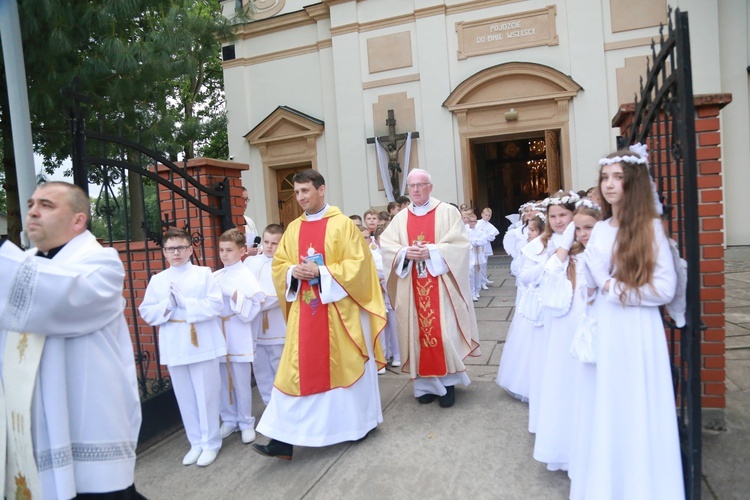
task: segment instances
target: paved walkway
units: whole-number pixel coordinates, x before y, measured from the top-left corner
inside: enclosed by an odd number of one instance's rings
[[[483,357],[470,359],[471,387],[456,389],[456,406],[445,410],[436,404],[420,405],[414,400],[408,377],[391,370],[379,378],[385,422],[364,441],[321,448],[296,448],[293,462],[263,458],[241,443],[238,433],[227,439],[216,462],[208,468],[184,467],[180,461],[189,448],[182,430],[139,455],[136,470],[136,486],[149,499],[224,499],[258,497],[266,499],[430,499],[566,499],[570,483],[564,473],[547,471],[544,465],[532,460],[533,436],[527,432],[528,407],[506,395],[494,382],[504,342],[513,313],[515,286],[507,267],[507,258],[494,257],[488,270],[495,282],[476,304]],[[750,298],[750,246],[727,251],[727,356],[728,386],[727,431],[704,431],[703,499],[746,499],[750,490]],[[259,417],[264,407],[256,393],[255,414]]]

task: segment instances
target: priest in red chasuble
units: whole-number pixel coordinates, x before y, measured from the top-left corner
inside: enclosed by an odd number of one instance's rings
[[[296,199],[305,213],[289,225],[279,243],[272,266],[274,283],[287,324],[286,340],[269,403],[256,430],[272,440],[266,445],[252,445],[259,454],[291,460],[293,445],[318,447],[362,439],[383,420],[376,372],[386,365],[379,338],[386,322],[385,307],[372,255],[359,229],[337,208],[325,203],[325,180],[315,169],[297,172],[293,178]]]
[[[456,208],[430,196],[432,186],[430,174],[426,170],[416,169],[409,172],[407,186],[413,203],[396,215],[380,238],[387,289],[396,312],[401,353],[408,353],[401,371],[408,373],[414,381],[414,394],[420,403],[429,404],[438,398],[441,407],[451,407],[455,401],[454,385],[468,386],[470,382],[463,362],[466,356],[480,356],[478,332],[469,281],[469,239],[459,212]]]

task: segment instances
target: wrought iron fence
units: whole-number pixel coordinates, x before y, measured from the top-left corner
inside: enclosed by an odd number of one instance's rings
[[[233,227],[228,178],[217,178],[194,168],[188,175],[186,162],[181,166],[157,152],[118,134],[106,133],[101,119],[99,131],[86,130],[84,120],[86,99],[72,90],[67,90],[74,103],[70,110],[74,182],[85,190],[92,199],[92,231],[103,244],[118,249],[125,268],[126,276],[124,295],[126,302],[125,316],[131,331],[135,354],[139,389],[144,408],[144,429],[152,428],[149,417],[164,420],[164,403],[155,403],[161,409],[149,412],[148,403],[168,393],[168,400],[173,401],[169,374],[160,364],[157,329],[146,324],[140,318],[137,310],[150,277],[168,266],[161,249],[163,231],[172,226],[185,228],[191,236],[194,250],[192,259],[198,264],[215,268],[218,263],[218,238],[222,232]],[[159,422],[155,427],[164,427],[165,422]]]
[[[653,40],[646,81],[641,80],[640,96],[636,96],[635,112],[629,133],[624,139],[625,144],[643,143],[649,146],[649,163],[663,203],[665,223],[671,236],[677,243],[680,254],[688,263],[686,326],[679,328],[667,319],[675,389],[678,405],[678,417],[686,495],[688,499],[699,499],[701,492],[701,408],[700,349],[701,332],[704,328],[701,321],[699,232],[695,116],[687,13],[676,9],[673,14],[670,6],[666,39],[664,35],[664,26],[660,26],[660,49],[658,54]]]

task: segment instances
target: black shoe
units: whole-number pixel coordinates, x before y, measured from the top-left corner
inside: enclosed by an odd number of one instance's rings
[[[425,394],[417,398],[420,404],[427,404],[432,403],[436,398],[437,400],[438,396],[433,394]]]
[[[253,450],[262,455],[269,457],[273,457],[286,460],[292,460],[293,450],[293,445],[272,439],[267,445],[252,444]]]
[[[372,432],[374,429],[374,428],[369,431],[362,437],[358,439],[352,441],[352,442],[357,443],[361,442],[368,438],[368,437]]]
[[[450,407],[454,405],[455,401],[455,395],[454,386],[446,386],[447,393],[439,398],[439,405],[444,408]]]

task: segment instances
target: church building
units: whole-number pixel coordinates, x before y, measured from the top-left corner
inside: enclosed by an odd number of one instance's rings
[[[446,202],[492,208],[498,225],[522,203],[558,189],[584,190],[596,184],[599,159],[615,149],[619,129],[612,126],[620,107],[634,102],[641,76],[645,78],[653,38],[659,51],[659,25],[668,23],[668,0],[229,0],[222,2],[225,17],[233,17],[237,8],[251,1],[251,20],[238,26],[237,39],[225,43],[222,52],[228,119],[230,158],[251,165],[242,179],[250,194],[249,213],[259,227],[272,222],[288,223],[300,214],[290,178],[304,167],[319,170],[327,180],[327,200],[348,215],[386,206],[394,188],[402,188],[402,178],[391,179],[388,163],[428,170],[432,175],[434,196]],[[750,191],[750,99],[748,71],[750,67],[750,8],[744,0],[670,0],[669,5],[689,13],[694,94],[698,96],[724,95],[720,142],[726,245],[750,245],[750,226],[744,218],[744,201]]]

